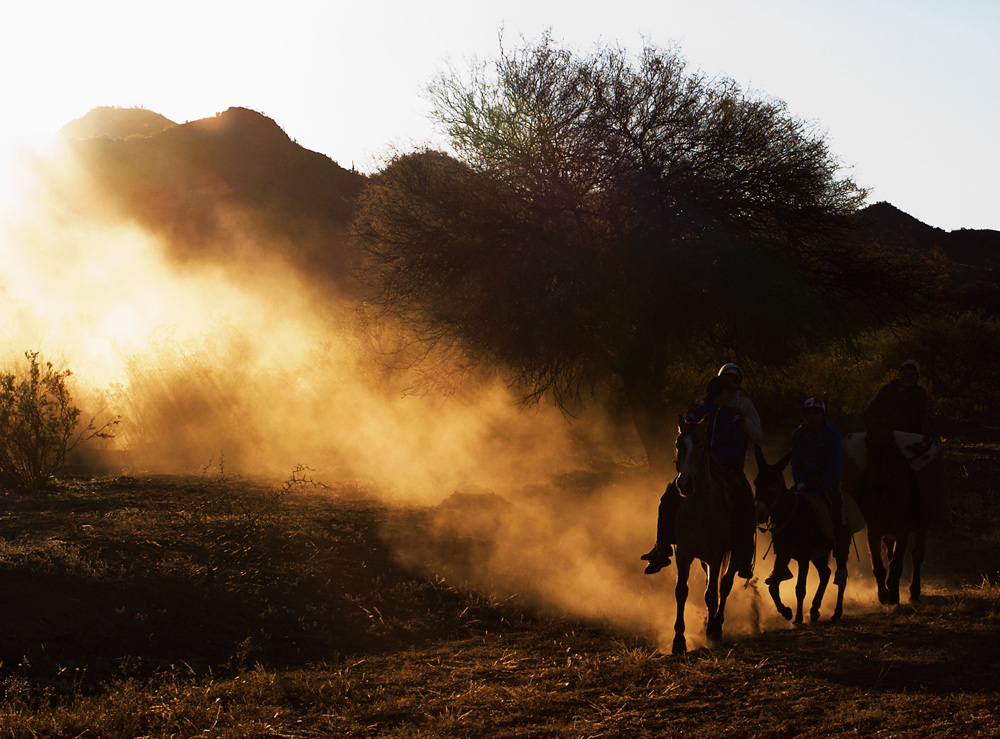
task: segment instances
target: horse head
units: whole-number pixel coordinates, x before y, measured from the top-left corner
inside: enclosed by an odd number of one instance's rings
[[[682,492],[688,492],[691,488],[692,484],[707,463],[708,449],[706,441],[704,428],[701,423],[690,423],[686,421],[683,415],[678,415],[678,428],[679,434],[675,443],[676,453],[675,465],[678,473],[677,483]]]
[[[769,517],[781,494],[787,490],[783,473],[792,456],[791,450],[775,464],[767,464],[760,445],[755,445],[754,449],[758,470],[758,474],[754,481],[754,487],[758,520],[763,521]]]

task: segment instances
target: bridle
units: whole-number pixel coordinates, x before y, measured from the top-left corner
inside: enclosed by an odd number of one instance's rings
[[[769,504],[765,501],[758,498],[758,502],[763,504],[767,517],[768,524],[761,529],[768,531],[772,534],[782,531],[789,526],[794,519],[799,504],[802,496],[789,490],[780,479],[776,479],[773,487],[777,490],[773,500],[773,504]],[[777,509],[782,496],[791,494],[794,502],[788,515],[783,522],[779,524],[775,519],[772,513],[772,508]],[[760,476],[757,477],[759,482]]]

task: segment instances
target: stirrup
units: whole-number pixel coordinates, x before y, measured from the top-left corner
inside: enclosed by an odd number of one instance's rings
[[[770,585],[774,585],[779,584],[784,581],[792,579],[793,576],[789,568],[786,566],[779,572],[776,568],[769,577],[765,579],[765,584]]]
[[[649,557],[648,562],[644,570],[644,574],[650,575],[655,574],[671,564],[671,557],[654,548]],[[642,559],[647,559],[644,555]]]

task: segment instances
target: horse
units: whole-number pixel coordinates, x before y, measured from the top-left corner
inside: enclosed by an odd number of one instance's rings
[[[755,446],[755,455],[758,467],[758,474],[754,481],[755,495],[758,508],[769,520],[775,559],[775,571],[786,569],[791,560],[796,560],[798,572],[795,591],[797,605],[794,620],[797,625],[803,623],[803,610],[809,564],[813,564],[819,576],[819,583],[810,607],[810,620],[815,623],[820,617],[820,609],[830,578],[829,558],[833,550],[833,540],[825,534],[812,504],[799,493],[788,489],[785,484],[783,473],[792,456],[791,451],[774,464],[767,463],[759,446]],[[787,620],[792,620],[792,609],[783,604],[780,595],[780,581],[768,581],[768,591],[779,613]],[[836,606],[830,621],[839,621],[842,616],[845,585],[839,585]]]
[[[930,523],[929,511],[920,512],[917,474],[926,469],[929,476],[937,475],[941,480],[930,479],[928,484],[944,486],[940,439],[912,433],[895,432],[887,438],[890,444],[895,443],[900,453],[887,453],[879,470],[869,470],[865,432],[845,434],[843,489],[855,498],[867,522],[867,540],[880,603],[898,606],[900,583],[909,536],[914,534],[914,545],[911,553],[912,569],[910,588],[910,602],[920,602],[921,569],[926,549],[926,539]],[[889,562],[888,573],[882,556],[883,543]]]
[[[721,642],[725,607],[736,573],[731,561],[731,527],[732,505],[722,484],[712,472],[713,462],[702,425],[685,421],[683,416],[678,416],[679,434],[676,441],[677,484],[682,496],[676,512],[676,532],[675,561],[677,566],[675,635],[672,647],[673,654],[684,654],[687,650],[685,637],[684,609],[689,590],[687,585],[691,563],[696,559],[700,560],[707,577],[705,600],[708,611],[706,634],[710,642]]]

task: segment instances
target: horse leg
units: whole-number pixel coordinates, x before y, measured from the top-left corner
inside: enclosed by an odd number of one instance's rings
[[[708,613],[706,632],[708,639],[713,642],[721,641],[721,625],[718,621],[720,594],[719,586],[721,563],[709,566],[707,573],[708,578],[705,593],[705,602]]]
[[[730,561],[720,582],[719,597],[719,603],[717,612],[716,627],[717,638],[720,642],[722,638],[722,628],[724,623],[726,602],[731,591],[736,575],[736,569]]]
[[[798,558],[796,560],[798,572],[795,588],[796,604],[796,609],[794,623],[799,624],[803,623],[803,610],[806,591],[808,568],[809,564],[808,559]]]
[[[819,577],[819,583],[811,605],[810,616],[811,622],[815,622],[819,620],[820,616],[820,610],[824,595],[829,583],[831,572],[826,555],[817,558],[811,561],[818,573]]]
[[[868,546],[872,563],[873,573],[877,585],[879,602],[883,604],[888,603],[888,592],[886,589],[886,571],[883,560],[882,553],[883,536],[869,522],[867,533]]]
[[[908,535],[904,534],[896,538],[890,561],[888,577],[886,581],[886,589],[888,592],[888,605],[899,605],[899,584],[901,579],[908,539]]]
[[[780,582],[771,582],[768,586],[768,591],[773,601],[778,612],[787,620],[791,620],[793,615],[792,609],[784,605],[780,596]],[[791,558],[783,553],[779,553],[777,549],[775,551],[776,558],[775,563],[775,571],[781,571],[782,567],[787,567]]]
[[[912,569],[910,592],[910,601],[914,603],[920,603],[921,579],[921,568],[925,553],[927,529],[923,528],[915,532],[914,547],[911,553]]]
[[[673,654],[682,654],[686,652],[686,642],[684,634],[685,629],[684,616],[684,609],[689,590],[688,585],[689,572],[692,561],[689,557],[678,554],[676,558],[677,572],[677,582],[675,588],[676,611],[675,632],[672,648]]]

